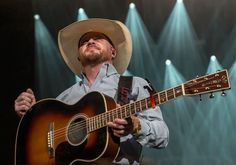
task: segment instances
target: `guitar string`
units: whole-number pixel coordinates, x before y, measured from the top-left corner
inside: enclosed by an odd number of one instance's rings
[[[85,129],[87,125],[87,120],[91,119],[92,121],[93,119],[89,118],[87,119],[77,123],[71,124],[71,127],[69,129],[69,134],[75,133],[77,131],[83,129]],[[119,109],[122,109],[122,107],[127,107],[129,106],[125,105],[123,106],[122,106],[113,110],[106,112],[102,114],[96,115],[101,117],[103,122],[107,117],[111,116],[114,117],[114,116],[118,116],[116,111]],[[65,130],[69,127],[64,127],[57,129],[54,133],[54,137],[55,139],[60,138],[65,136]],[[194,84],[187,85],[184,87],[189,87],[194,86],[198,84],[203,83],[201,81],[200,82],[194,82]],[[95,128],[97,128],[93,130],[95,130],[102,127],[97,127],[96,126],[98,126],[98,124],[98,122],[94,122],[97,123],[95,126]],[[144,98],[146,99],[143,99],[136,102],[142,102],[140,101],[145,100],[149,98]],[[191,89],[187,89],[184,91],[192,91]],[[168,96],[171,97],[176,95],[172,94]],[[96,121],[99,121],[94,119],[96,118],[95,117],[91,117],[95,120]],[[213,78],[209,78],[208,81],[214,78],[213,76]],[[178,86],[173,88],[181,87],[181,85]],[[158,93],[157,93],[153,96],[158,95]],[[115,115],[111,113],[116,113]],[[202,80],[202,81],[206,81],[207,80]],[[102,116],[103,114],[104,116],[103,118]],[[79,127],[75,127],[78,126],[79,124]],[[206,87],[201,87],[204,88]],[[202,88],[197,88],[200,89]],[[130,103],[129,105],[131,105]],[[140,106],[139,108],[141,108]],[[89,128],[91,128],[90,126]],[[214,87],[214,84],[213,85]],[[135,102],[134,103],[135,105]],[[112,114],[109,114],[110,113]]]
[[[71,124],[71,126],[73,127],[69,128],[69,133],[71,134],[78,130],[86,128],[88,122],[86,121],[91,120],[99,121],[94,118],[97,116],[93,116],[95,117],[89,118],[87,119],[77,123]],[[124,110],[123,106],[118,108],[117,108],[113,110],[106,112],[102,114],[96,115],[101,117],[96,117],[104,120],[108,118],[107,117],[115,119],[114,118],[118,115],[116,111],[120,109],[123,109],[124,112]],[[64,137],[65,133],[65,130],[69,127],[62,127],[64,128],[60,128],[54,131],[56,132],[54,134],[56,139],[57,138]],[[96,128],[95,130],[99,128],[98,126],[98,122],[94,122],[97,123],[97,124],[93,126]],[[77,126],[79,125],[79,127],[75,127]],[[108,117],[111,116],[113,117]],[[90,131],[91,132],[94,130]],[[103,118],[102,116],[103,114]],[[89,128],[91,128],[90,126]]]
[[[82,129],[85,129],[87,125],[87,120],[90,120],[88,119],[87,119],[85,120],[84,120],[80,122],[73,124],[70,125],[73,127],[70,127],[68,132],[70,133],[68,134],[76,133],[74,132],[78,131]],[[114,116],[117,116],[117,112],[115,112],[119,109],[122,109],[122,107],[120,107],[115,109],[102,114],[96,115],[99,116],[101,116],[100,118],[102,118],[104,121],[108,116],[112,116],[114,119]],[[65,128],[61,128],[57,130],[55,130],[54,138],[56,139],[59,138],[64,137],[66,133],[65,132],[65,131],[67,127],[63,127]],[[99,128],[103,128],[98,126],[99,120],[96,120],[93,116],[92,118],[94,118],[94,119],[91,120],[95,120],[97,124],[94,125],[94,130],[98,129]],[[175,95],[169,95],[170,97]],[[103,118],[101,115],[105,115],[104,116]],[[139,101],[137,102],[139,102],[143,101],[141,100]],[[128,107],[127,105],[124,106]],[[158,93],[154,94],[157,95],[157,94]],[[92,129],[91,133],[93,131]],[[204,88],[206,87],[201,87]],[[131,110],[133,109],[128,109]],[[78,126],[80,127],[75,127]],[[191,91],[190,89],[189,91]],[[144,98],[143,100],[145,100]],[[141,108],[140,106],[139,108]],[[96,117],[98,118],[100,117]],[[90,126],[89,128],[91,128]]]

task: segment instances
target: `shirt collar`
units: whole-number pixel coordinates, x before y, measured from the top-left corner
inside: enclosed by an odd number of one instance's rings
[[[101,79],[105,77],[108,77],[112,75],[118,74],[117,70],[115,68],[112,64],[106,63],[104,64],[103,64],[100,70],[100,71],[97,76],[96,79],[99,79],[97,78]],[[87,84],[88,82],[88,81],[84,73],[81,73],[80,78],[81,76],[82,83],[83,83]]]

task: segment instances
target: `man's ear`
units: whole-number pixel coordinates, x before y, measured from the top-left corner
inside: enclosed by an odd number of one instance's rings
[[[116,56],[117,55],[116,50],[115,48],[111,47],[112,58],[113,60]]]

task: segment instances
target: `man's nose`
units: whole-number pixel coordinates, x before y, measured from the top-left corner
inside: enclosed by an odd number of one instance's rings
[[[88,41],[88,44],[94,44],[95,42],[96,41],[92,38],[91,37]]]

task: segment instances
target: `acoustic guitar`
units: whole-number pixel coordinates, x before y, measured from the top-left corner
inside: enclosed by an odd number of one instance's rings
[[[15,165],[73,165],[81,163],[90,163],[102,157],[109,157],[115,159],[119,151],[119,139],[117,139],[110,133],[110,129],[106,126],[107,122],[112,121],[117,118],[126,118],[138,112],[140,112],[174,99],[180,96],[190,96],[203,94],[218,91],[223,91],[229,89],[230,85],[227,70],[222,70],[217,72],[190,80],[180,85],[154,94],[147,98],[118,107],[116,107],[116,102],[110,97],[98,92],[91,92],[86,95],[76,103],[72,105],[69,105],[55,99],[44,99],[37,102],[21,119],[17,129],[15,145]]]

